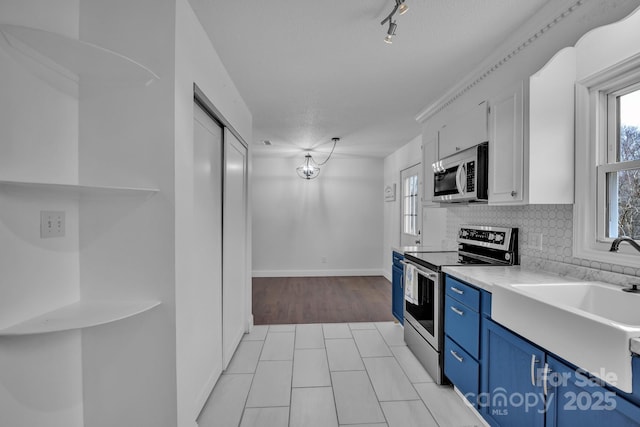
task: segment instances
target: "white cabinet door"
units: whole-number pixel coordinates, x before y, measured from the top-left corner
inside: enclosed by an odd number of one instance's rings
[[[490,100],[489,204],[573,204],[574,170],[574,108],[575,54],[572,49],[564,49],[554,56],[540,71]]]
[[[434,177],[432,164],[436,162],[438,158],[438,131],[428,136],[425,134],[423,137],[423,145],[422,149],[423,161],[422,163],[423,167],[423,181],[422,204],[425,206],[439,206],[439,203],[433,202],[434,182]]]
[[[524,175],[523,162],[524,132],[524,113],[523,109],[524,91],[523,83],[519,83],[516,87],[507,91],[490,101],[489,130],[489,204],[507,204],[523,202],[523,179]]]
[[[439,140],[439,158],[441,159],[476,145],[488,141],[487,122],[487,102],[483,101],[471,110],[457,118],[440,129]]]

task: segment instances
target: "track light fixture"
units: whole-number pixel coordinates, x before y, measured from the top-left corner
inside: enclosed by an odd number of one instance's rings
[[[336,144],[341,138],[335,137],[332,138],[333,146],[326,160],[318,164],[312,158],[311,154],[307,153],[305,157],[304,163],[300,166],[295,169],[299,177],[305,179],[310,180],[315,178],[319,175],[320,171],[319,167],[327,163],[331,157],[334,151]]]
[[[385,23],[389,22],[389,27],[386,35],[384,39],[385,43],[392,44],[392,39],[395,34],[396,29],[397,25],[395,21],[393,21],[393,17],[397,12],[400,16],[407,12],[408,8],[404,0],[395,0],[395,4],[390,14],[382,21],[381,20],[381,25],[385,25]]]

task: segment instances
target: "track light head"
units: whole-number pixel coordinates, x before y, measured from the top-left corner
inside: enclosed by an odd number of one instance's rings
[[[384,39],[385,43],[392,44],[392,38],[395,34],[396,28],[397,28],[397,24],[393,21],[389,21],[389,27],[387,33],[387,34]]]
[[[398,0],[399,3],[398,10],[399,15],[401,15],[405,14],[408,10],[409,9],[405,2],[405,0]]]

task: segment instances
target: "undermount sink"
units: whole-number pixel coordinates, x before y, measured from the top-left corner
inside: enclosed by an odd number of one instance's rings
[[[600,282],[583,282],[567,280],[545,281],[538,283],[519,283],[505,284],[492,288],[492,319],[555,354],[626,392],[632,392],[632,377],[630,339],[640,337],[640,294],[623,292],[621,287]]]
[[[543,299],[547,299],[553,304],[567,306],[599,317],[631,326],[640,327],[640,294],[632,294],[623,292],[619,286],[608,285],[598,282],[580,282],[576,283],[538,284],[521,284],[511,285],[515,288]]]

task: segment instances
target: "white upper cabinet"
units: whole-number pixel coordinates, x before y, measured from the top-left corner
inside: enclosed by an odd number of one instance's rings
[[[441,159],[488,140],[487,119],[487,102],[483,101],[471,110],[445,125],[440,129],[439,136],[439,158]]]
[[[537,73],[526,80],[504,90],[489,100],[489,204],[572,204],[574,200],[574,118],[575,52],[570,48],[559,52]]]
[[[423,167],[423,187],[422,204],[426,206],[439,206],[439,203],[433,202],[434,184],[434,177],[432,165],[434,163],[438,160],[438,132],[433,132],[429,134],[425,131],[423,134],[423,140],[422,153],[423,159],[422,163]]]
[[[523,201],[523,178],[524,173],[523,156],[524,137],[523,116],[524,85],[520,83],[514,88],[510,88],[491,100],[489,120],[489,203],[517,203]]]

